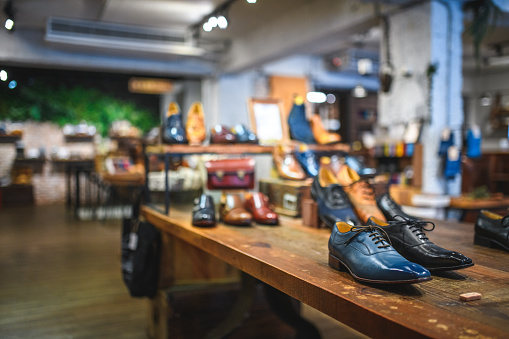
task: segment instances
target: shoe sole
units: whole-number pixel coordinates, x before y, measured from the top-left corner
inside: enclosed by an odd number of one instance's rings
[[[353,278],[359,281],[363,282],[379,284],[411,284],[425,282],[432,279],[431,275],[430,277],[407,280],[375,280],[363,278],[355,275],[346,264],[345,264],[339,259],[334,256],[329,252],[329,266],[336,270],[341,271],[347,271],[351,274]]]
[[[475,234],[474,239],[474,244],[487,247],[492,248],[498,249],[501,248],[507,251],[509,251],[509,247],[495,240],[481,236]]]
[[[200,222],[196,222],[192,223],[193,226],[200,227],[211,227],[215,226],[215,222],[207,221],[202,221]]]
[[[425,267],[428,271],[432,272],[443,271],[448,271],[457,270],[474,266],[474,265],[473,261],[472,263],[461,265],[454,266],[448,267],[430,267],[422,266]]]

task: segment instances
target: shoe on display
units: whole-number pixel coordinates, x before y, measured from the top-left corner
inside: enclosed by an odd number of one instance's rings
[[[265,194],[258,192],[255,193],[246,193],[245,196],[244,208],[251,213],[253,218],[256,222],[260,224],[271,225],[278,225],[278,215],[270,208],[269,199]]]
[[[295,180],[303,180],[306,178],[306,174],[294,156],[289,148],[282,145],[278,145],[274,147],[273,154],[273,160],[278,172],[279,176],[284,179]]]
[[[191,106],[188,112],[187,116],[186,127],[186,134],[190,145],[199,145],[205,140],[206,136],[206,131],[205,126],[203,105],[199,102],[194,102]]]
[[[456,270],[470,267],[474,265],[471,259],[457,252],[448,250],[438,246],[428,239],[424,231],[432,231],[435,227],[433,222],[415,218],[406,218],[402,216],[396,215],[395,220],[386,222],[380,220],[374,217],[369,218],[368,225],[379,227],[384,230],[384,234],[391,243],[395,250],[408,260],[424,267],[430,271],[435,271]],[[429,224],[431,228],[426,228]]]
[[[475,229],[474,244],[494,248],[501,248],[509,252],[509,215],[504,216],[485,210],[481,210],[475,224]]]
[[[175,102],[171,102],[168,107],[165,123],[163,135],[165,142],[172,144],[183,144],[187,143],[185,131],[182,125],[182,118],[180,113],[180,109],[179,105]]]
[[[328,227],[333,228],[337,221],[342,221],[352,225],[361,225],[353,210],[353,208],[346,194],[340,185],[337,184],[337,179],[330,169],[325,167],[321,167],[318,175],[314,177],[311,187],[311,196],[316,201],[318,209],[318,215],[321,221],[325,223]]]
[[[200,227],[210,227],[215,226],[216,221],[215,212],[215,207],[213,199],[210,195],[202,194],[201,196],[196,198],[194,201],[192,216],[192,225]]]
[[[394,218],[397,216],[403,217],[405,219],[420,219],[409,215],[402,210],[401,206],[396,203],[392,198],[389,193],[386,193],[376,197],[376,201],[379,208],[383,213],[387,220],[391,221],[396,219]]]
[[[314,113],[310,121],[312,131],[314,137],[318,144],[330,144],[339,142],[341,140],[341,136],[336,133],[331,133],[326,130],[323,126],[320,116]]]
[[[240,124],[236,124],[231,130],[233,134],[235,134],[237,142],[241,143],[256,144],[258,143],[258,140],[256,136],[251,130],[247,129],[244,125]]]
[[[370,283],[395,284],[408,283],[408,284],[428,281],[432,279],[430,272],[420,265],[409,261],[399,254],[382,235],[383,231],[380,227],[372,226],[353,226],[345,222],[339,222],[334,225],[328,244],[329,250],[329,265],[336,270],[347,270],[358,281]]]
[[[226,127],[222,125],[216,125],[211,129],[210,142],[212,144],[225,144],[234,143],[238,140],[236,140],[236,136]]]
[[[309,177],[315,177],[318,173],[319,166],[316,157],[315,153],[308,148],[306,144],[300,144],[297,149],[295,156],[298,161]]]
[[[347,194],[361,223],[365,224],[370,217],[373,216],[383,221],[387,221],[384,215],[377,205],[373,189],[369,183],[365,180],[361,179],[359,175],[347,165],[345,163],[337,174],[337,178],[339,183]]]
[[[220,216],[220,220],[226,224],[234,225],[239,226],[249,226],[252,220],[252,216],[244,207],[244,203],[241,198],[238,194],[222,194],[219,209]]]
[[[294,105],[293,105],[288,117],[288,123],[291,139],[299,141],[308,144],[312,144],[316,143],[314,135],[309,122],[306,117],[304,102],[302,96],[296,96],[294,100]]]

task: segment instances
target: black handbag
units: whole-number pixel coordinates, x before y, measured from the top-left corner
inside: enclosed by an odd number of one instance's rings
[[[146,297],[153,298],[157,290],[159,274],[161,239],[159,231],[152,225],[139,219],[140,202],[142,192],[140,192],[133,205],[132,214],[131,218],[124,218],[122,221],[122,237],[121,241],[122,251],[122,274],[124,282],[128,289],[132,297]]]

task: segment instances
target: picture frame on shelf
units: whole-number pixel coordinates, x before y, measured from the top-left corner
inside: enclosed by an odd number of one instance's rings
[[[289,134],[287,122],[283,114],[283,105],[281,100],[277,99],[266,99],[248,98],[248,106],[250,126],[254,133],[256,134],[261,145],[274,145],[281,142],[285,142],[289,140]]]

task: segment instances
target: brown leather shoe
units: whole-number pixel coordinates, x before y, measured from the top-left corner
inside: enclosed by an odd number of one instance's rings
[[[262,193],[257,192],[255,193],[245,193],[245,199],[244,206],[252,215],[254,219],[257,223],[269,225],[278,225],[278,215],[270,208],[269,201],[268,197]]]
[[[375,198],[373,189],[365,180],[361,180],[360,176],[345,163],[337,174],[338,183],[343,186],[343,189],[347,194],[354,208],[356,213],[363,225],[365,225],[370,217],[373,216],[383,221],[387,221],[384,215],[377,205]]]
[[[206,131],[205,127],[203,107],[200,102],[194,102],[191,106],[188,112],[187,116],[186,127],[185,125],[187,138],[190,145],[199,145],[205,140],[206,136]]]
[[[278,172],[279,176],[284,179],[297,180],[303,180],[306,178],[306,174],[298,162],[295,158],[290,149],[282,145],[277,145],[279,146],[274,147],[273,154],[273,159]]]
[[[244,207],[244,204],[241,198],[238,194],[222,194],[219,208],[220,220],[226,224],[241,226],[248,226],[251,224],[252,216]]]
[[[341,136],[339,134],[326,131],[318,114],[313,114],[311,118],[310,123],[314,138],[320,144],[329,144],[338,142],[341,140]]]
[[[212,144],[220,144],[235,143],[236,141],[236,136],[229,129],[224,126],[220,125],[216,125],[211,129],[210,142]]]

